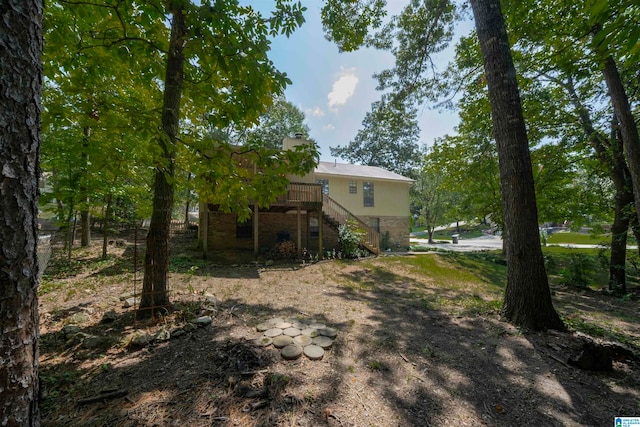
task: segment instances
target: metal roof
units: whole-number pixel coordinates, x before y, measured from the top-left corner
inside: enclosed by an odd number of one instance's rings
[[[400,181],[410,183],[414,182],[414,180],[379,167],[373,166],[358,165],[329,162],[321,162],[320,161],[314,172],[318,175],[326,175],[363,178],[369,178],[393,181]]]

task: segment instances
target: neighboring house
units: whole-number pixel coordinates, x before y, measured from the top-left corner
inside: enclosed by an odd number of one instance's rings
[[[374,253],[379,253],[381,240],[386,240],[392,248],[407,248],[409,244],[410,221],[409,200],[409,188],[415,181],[378,167],[343,164],[332,162],[320,162],[314,171],[302,177],[293,175],[286,194],[281,195],[269,208],[255,210],[248,221],[239,224],[236,214],[219,212],[216,207],[200,201],[200,240],[204,250],[231,249],[253,249],[256,253],[268,250],[282,240],[290,240],[295,242],[299,253],[305,248],[314,253],[338,248],[338,226],[350,220],[356,222],[366,233],[362,246]],[[301,139],[287,138],[283,141],[283,149],[310,142]]]

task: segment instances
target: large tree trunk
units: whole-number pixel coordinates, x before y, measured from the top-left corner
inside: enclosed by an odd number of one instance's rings
[[[170,305],[167,287],[170,223],[173,205],[174,192],[175,160],[175,146],[178,138],[181,91],[183,79],[184,56],[183,52],[186,36],[186,27],[182,7],[178,3],[172,11],[171,34],[167,63],[163,104],[162,121],[163,132],[158,141],[163,153],[162,162],[156,167],[152,216],[146,244],[145,270],[141,300],[139,309],[141,317],[153,315],[153,307],[165,307]]]
[[[4,24],[0,33],[0,151],[0,394],[0,426],[39,426],[38,393],[38,265],[36,257],[37,234],[38,193],[42,64],[42,0],[3,0],[0,4],[0,18]]]
[[[596,52],[601,58],[600,62],[602,66],[602,70],[614,111],[618,121],[623,143],[625,155],[630,173],[634,197],[635,205],[640,207],[640,137],[626,91],[614,60],[612,56],[605,53],[607,50],[606,46],[600,45],[595,45]],[[594,31],[594,39],[601,27],[598,25]],[[640,223],[640,209],[636,209],[636,213]]]
[[[498,151],[506,237],[507,281],[502,314],[507,320],[517,325],[533,330],[564,329],[564,325],[553,307],[540,243],[532,169],[525,124],[523,116],[515,72],[499,0],[471,0],[479,40],[483,58],[490,99],[495,137]]]
[[[631,187],[631,176],[624,157],[623,146],[616,119],[612,126],[613,130],[609,139],[595,129],[589,113],[577,94],[573,81],[570,77],[566,82],[560,82],[569,93],[569,97],[577,112],[583,129],[601,164],[608,170],[615,188],[614,221],[611,228],[611,250],[609,268],[609,289],[626,291],[626,256],[627,234],[630,222],[629,217],[630,208],[635,199]]]

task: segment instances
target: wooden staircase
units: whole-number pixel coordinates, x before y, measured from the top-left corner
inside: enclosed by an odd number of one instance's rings
[[[365,223],[327,195],[323,193],[323,200],[322,209],[324,219],[336,229],[338,229],[339,225],[346,224],[349,222],[355,223],[365,233],[360,243],[363,248],[376,255],[378,255],[380,251],[380,237],[378,232],[374,230]]]

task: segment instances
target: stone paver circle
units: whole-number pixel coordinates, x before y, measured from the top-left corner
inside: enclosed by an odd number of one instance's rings
[[[328,327],[324,327],[326,328],[318,329],[318,334],[322,336],[325,336],[331,338],[335,338],[337,335],[337,330],[333,328]]]
[[[317,323],[313,323],[309,325],[309,329],[310,328],[318,330],[321,329],[326,328],[326,326],[325,324]]]
[[[264,336],[254,340],[254,344],[257,346],[261,347],[265,347],[271,345],[273,341],[271,338]]]
[[[293,338],[293,339],[295,343],[303,347],[305,347],[312,344],[312,338],[306,335],[299,335]]]
[[[323,348],[324,349],[330,349],[333,344],[333,340],[325,336],[320,336],[313,338],[313,344],[314,344]]]
[[[310,359],[313,360],[318,360],[322,359],[324,354],[324,350],[322,347],[315,345],[311,345],[305,346],[303,349],[304,354]]]
[[[282,334],[282,329],[276,328],[272,328],[265,331],[264,330],[264,335],[268,337],[273,338]]]
[[[281,353],[282,357],[288,360],[293,360],[298,358],[302,355],[303,351],[302,347],[293,343],[282,348]]]
[[[313,338],[317,336],[318,336],[318,332],[316,329],[308,328],[301,331],[302,335],[305,335],[310,337]]]
[[[273,345],[277,348],[282,348],[293,343],[293,338],[289,336],[285,335],[279,335],[273,339]]]
[[[262,323],[261,323],[256,326],[257,331],[262,332],[272,328],[272,326],[270,323],[266,322]]]
[[[300,330],[296,328],[291,327],[283,330],[283,334],[292,337],[294,337],[302,334]]]
[[[277,328],[285,330],[286,329],[291,327],[293,325],[289,322],[285,321],[281,322],[280,322],[274,325]]]
[[[284,319],[276,317],[277,318],[272,318],[266,321],[268,322],[265,322],[275,326],[277,324],[284,322]]]

